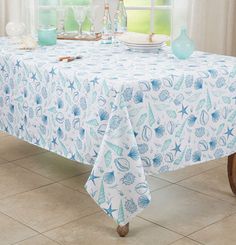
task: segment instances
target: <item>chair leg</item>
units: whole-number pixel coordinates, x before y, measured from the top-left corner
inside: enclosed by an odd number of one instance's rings
[[[236,196],[236,153],[234,154],[229,156],[228,159],[228,175],[230,186],[232,190],[232,191]]]
[[[129,230],[129,223],[125,224],[127,225],[121,226],[119,225],[117,228],[117,233],[118,233],[120,237],[124,237],[128,234]]]

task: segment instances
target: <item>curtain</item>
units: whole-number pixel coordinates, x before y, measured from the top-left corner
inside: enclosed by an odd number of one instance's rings
[[[191,4],[189,5],[189,9],[190,17],[188,21],[190,35],[194,40],[198,49],[201,50],[215,53],[228,55],[232,55],[236,56],[236,0],[191,0]]]
[[[34,12],[35,6],[35,0],[0,0],[0,36],[6,35],[5,30],[6,24],[9,22],[21,22],[25,23],[26,27],[26,33],[29,34],[33,34],[35,29],[35,10]]]

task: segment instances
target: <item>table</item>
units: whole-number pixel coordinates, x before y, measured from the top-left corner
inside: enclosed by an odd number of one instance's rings
[[[188,166],[227,156],[229,156],[228,172],[232,189],[236,194],[236,158],[234,154],[236,150],[236,58],[197,52],[188,60],[182,61],[175,59],[167,47],[161,54],[152,54],[132,53],[122,46],[104,45],[94,42],[59,41],[55,47],[40,47],[33,51],[19,50],[5,38],[0,38],[0,129],[21,139],[80,163],[94,165],[85,187],[90,195],[104,211],[118,223],[118,233],[122,236],[127,235],[129,221],[149,205],[151,198],[150,189],[146,179],[148,174],[172,171]],[[68,63],[58,62],[58,56],[82,54],[83,59]]]

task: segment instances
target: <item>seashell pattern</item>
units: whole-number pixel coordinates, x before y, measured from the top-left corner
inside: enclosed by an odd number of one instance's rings
[[[0,37],[0,47],[4,47],[0,53],[0,130],[74,161],[91,165],[93,168],[86,184],[86,190],[102,209],[119,224],[124,225],[134,216],[149,205],[151,198],[149,185],[146,180],[146,174],[172,171],[190,165],[227,156],[236,151],[236,58],[202,53],[198,52],[190,59],[185,62],[174,59],[166,47],[166,54],[157,58],[144,53],[121,52],[119,47],[109,47],[87,43],[58,41],[58,48],[50,47],[39,47],[33,52],[17,50],[12,54],[12,47],[7,39]],[[78,52],[85,55],[77,62],[64,63],[55,61],[55,57]]]

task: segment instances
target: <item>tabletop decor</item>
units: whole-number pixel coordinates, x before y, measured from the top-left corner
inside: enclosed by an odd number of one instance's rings
[[[18,42],[20,41],[21,37],[25,34],[26,28],[25,24],[23,23],[13,22],[9,22],[6,26],[6,32],[8,36],[12,41],[17,43]]]
[[[173,54],[178,58],[181,59],[188,59],[193,53],[195,48],[194,43],[188,36],[186,28],[182,28],[181,31],[180,35],[177,39],[173,41],[171,45]]]
[[[94,166],[85,186],[86,190],[106,214],[117,222],[119,235],[123,236],[127,235],[130,221],[151,203],[151,192],[146,176],[152,173],[161,173],[175,170],[188,166],[231,155],[236,152],[236,58],[199,52],[195,52],[189,60],[176,60],[168,48],[161,54],[131,53],[122,46],[103,45],[99,43],[68,41],[58,41],[57,46],[42,46],[32,52],[26,52],[13,47],[8,39],[0,38],[0,123],[0,129],[23,140],[75,161]],[[236,154],[229,158],[228,172],[232,188],[236,183]],[[57,57],[66,56],[80,55],[84,58],[68,63],[60,62]]]
[[[39,27],[38,32],[38,41],[39,45],[46,46],[55,45],[57,41],[57,35],[56,28],[54,27],[50,27],[51,26],[47,27]]]

